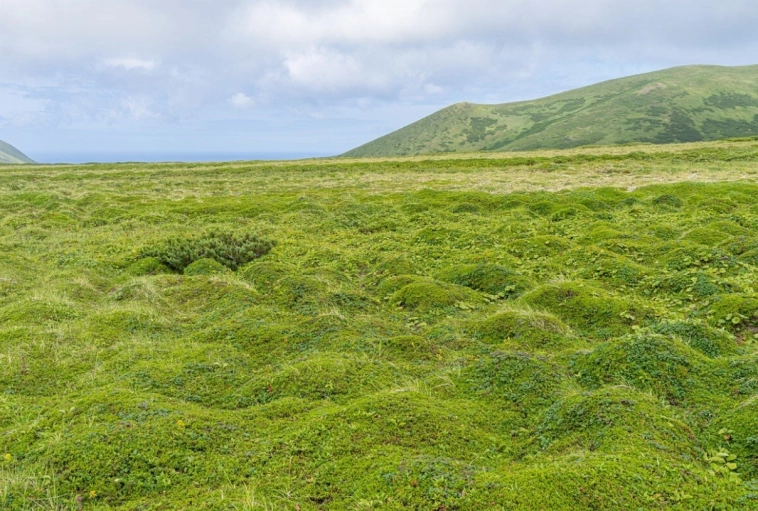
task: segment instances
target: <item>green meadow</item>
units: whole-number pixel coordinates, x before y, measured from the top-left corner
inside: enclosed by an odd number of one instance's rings
[[[344,159],[216,164],[142,164],[0,167],[0,508],[4,510],[311,510],[352,509],[487,510],[758,510],[758,139],[712,143],[365,160]]]

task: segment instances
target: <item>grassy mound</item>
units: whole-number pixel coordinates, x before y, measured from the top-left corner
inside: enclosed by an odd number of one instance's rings
[[[287,397],[315,400],[327,399],[343,401],[379,390],[383,387],[390,386],[399,376],[389,365],[367,359],[348,358],[341,356],[322,354],[281,368],[276,371],[255,375],[250,382],[235,391],[234,396],[249,396],[248,402],[261,404]]]
[[[464,369],[461,374],[461,379],[468,391],[514,406],[524,416],[536,413],[543,407],[550,405],[560,397],[562,385],[565,379],[560,370],[544,360],[529,354],[514,352],[493,351],[487,356],[481,357],[477,363]]]
[[[481,292],[511,298],[518,296],[533,286],[532,282],[527,278],[505,267],[498,265],[479,264],[475,265],[463,265],[446,269],[438,275],[438,279],[462,286],[468,287]]]
[[[395,360],[414,361],[419,359],[424,360],[430,360],[440,355],[440,348],[428,339],[424,337],[416,335],[402,335],[380,340],[380,348],[383,353],[387,353],[391,358]]]
[[[692,321],[676,321],[659,323],[653,326],[653,332],[669,337],[675,336],[693,348],[708,356],[713,357],[738,353],[738,346],[733,335],[730,334],[722,329],[717,329],[707,325],[702,322]]]
[[[510,309],[496,314],[474,324],[471,329],[475,336],[485,342],[491,344],[503,343],[527,350],[560,349],[571,345],[570,330],[562,321],[552,314],[528,309]]]
[[[711,452],[725,452],[735,456],[733,460],[736,466],[733,470],[748,480],[754,480],[758,475],[758,402],[752,397],[726,413],[710,425],[708,439],[711,446]]]
[[[613,289],[621,288],[625,286],[634,287],[641,285],[643,281],[649,274],[645,267],[625,257],[594,246],[571,250],[566,253],[566,265],[580,266],[577,272],[577,276],[585,280],[596,280],[606,284]]]
[[[207,258],[202,258],[195,261],[185,267],[183,273],[188,276],[207,275],[221,275],[229,272],[228,268],[213,259]]]
[[[610,294],[606,291],[581,282],[565,282],[557,284],[544,285],[523,296],[524,302],[532,306],[546,310],[554,314],[573,327],[587,335],[598,337],[611,337],[621,335],[631,330],[631,327],[645,320],[650,312],[635,302]]]
[[[153,257],[146,257],[138,260],[125,269],[125,273],[132,276],[154,275],[166,273],[170,273],[172,271],[157,258]]]
[[[651,334],[638,334],[629,336],[599,346],[587,355],[579,358],[575,365],[575,369],[580,376],[580,381],[585,385],[596,388],[608,384],[627,384],[642,390],[652,391],[673,403],[677,403],[693,395],[693,391],[704,385],[699,375],[703,366],[696,353],[679,341],[659,335]]]
[[[707,312],[708,320],[714,325],[735,332],[754,332],[758,331],[758,296],[742,294],[728,294],[715,297]]]
[[[578,447],[589,450],[608,453],[629,452],[636,449],[642,451],[666,451],[667,455],[682,460],[694,460],[700,452],[690,441],[691,430],[682,422],[666,416],[666,411],[654,397],[624,386],[615,386],[570,396],[559,401],[544,412],[537,429],[540,446],[553,452],[562,452]]]
[[[475,304],[483,301],[480,295],[465,287],[447,284],[429,279],[414,278],[391,295],[390,302],[407,309],[422,312],[430,312],[436,309],[450,308],[458,304]]]
[[[531,237],[527,239],[519,239],[509,242],[505,249],[510,253],[521,258],[528,258],[547,257],[562,253],[569,249],[572,245],[570,241],[560,237],[547,235]]]

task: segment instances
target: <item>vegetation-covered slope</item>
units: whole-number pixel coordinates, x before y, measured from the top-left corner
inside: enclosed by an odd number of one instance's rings
[[[614,80],[536,100],[498,105],[456,104],[408,126],[348,152],[346,157],[397,156],[449,152],[500,151],[574,147],[591,144],[600,145],[635,143],[668,143],[701,141],[758,135],[758,66],[734,67],[704,66],[687,66]]]
[[[0,168],[0,506],[3,510],[504,509],[530,510],[755,509],[758,505],[758,315],[758,143],[742,143],[610,154],[527,155],[509,160],[474,158],[405,161],[67,166]],[[611,178],[617,187],[577,187]],[[235,238],[200,235],[208,231],[237,233]]]
[[[34,161],[17,149],[9,144],[0,140],[0,164],[30,163],[34,163]]]

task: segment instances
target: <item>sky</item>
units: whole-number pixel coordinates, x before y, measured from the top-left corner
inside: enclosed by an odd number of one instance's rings
[[[0,138],[39,160],[77,153],[93,160],[115,154],[337,155],[456,102],[501,103],[536,98],[605,80],[683,64],[758,65],[758,1],[747,0],[431,0],[1,0],[0,15]]]

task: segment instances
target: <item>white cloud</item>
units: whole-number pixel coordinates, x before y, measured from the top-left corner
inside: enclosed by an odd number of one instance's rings
[[[143,97],[127,97],[122,102],[122,107],[131,119],[138,120],[155,119],[160,118],[160,114],[152,111],[150,107],[150,99]]]
[[[364,43],[405,43],[437,37],[455,29],[455,15],[464,5],[450,9],[450,4],[456,2],[421,0],[352,0],[316,4],[292,2],[275,2],[269,1],[251,2],[240,22],[240,30],[253,39],[282,47],[288,47],[318,43],[326,44],[337,43],[359,44]]]
[[[444,88],[443,88],[432,83],[428,83],[424,85],[424,90],[427,94],[436,95],[441,94],[444,92]]]
[[[238,92],[229,99],[229,103],[235,108],[240,109],[245,109],[253,107],[255,105],[255,101],[251,98],[242,92]]]
[[[749,64],[758,54],[758,4],[753,0],[668,0],[327,0],[45,0],[1,0],[0,9],[0,86],[22,92],[0,95],[0,115],[28,124],[68,126],[87,123],[110,126],[125,122],[165,123],[210,122],[229,116],[238,119],[263,115],[295,121],[305,116],[335,123],[334,117],[383,119],[378,125],[399,127],[406,119],[397,113],[416,108],[430,110],[454,101],[503,101],[529,98],[630,73],[690,63]]]
[[[287,56],[283,63],[288,79],[295,85],[311,91],[332,92],[351,89],[357,87],[364,88],[382,88],[381,77],[365,68],[361,62],[354,56],[327,49],[313,49],[300,53],[295,53]]]
[[[115,68],[121,68],[128,71],[136,70],[151,71],[155,69],[157,65],[155,61],[151,60],[134,58],[112,58],[103,60],[106,67]]]

